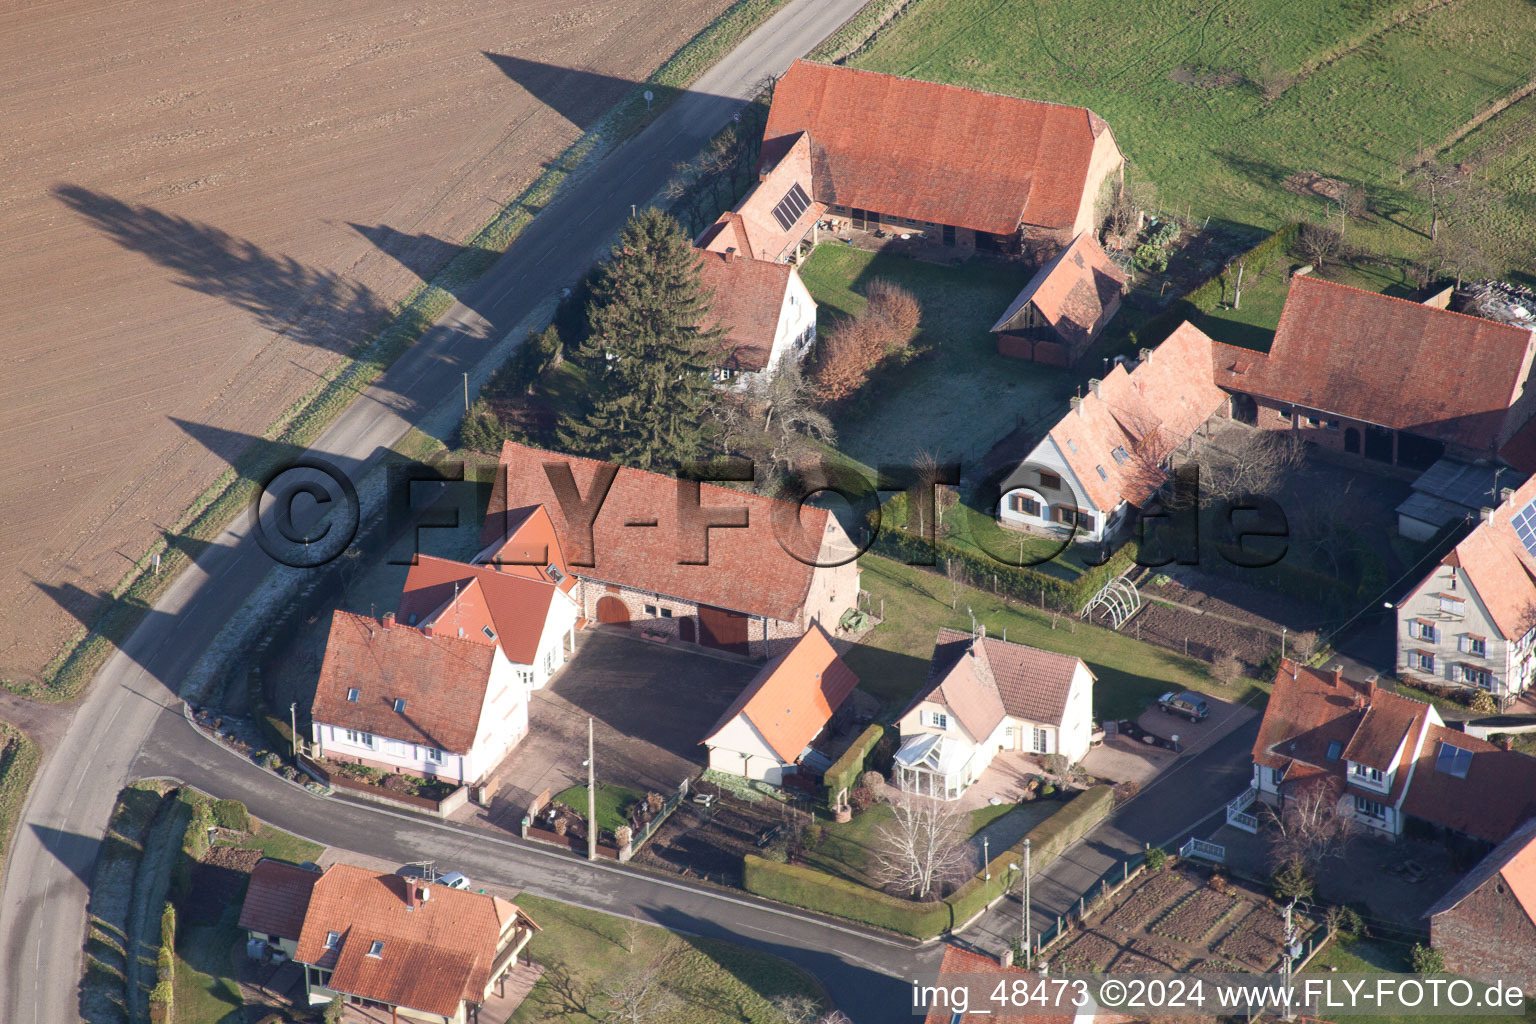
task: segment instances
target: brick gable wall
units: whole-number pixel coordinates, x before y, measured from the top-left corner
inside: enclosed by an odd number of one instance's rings
[[[1536,926],[1525,912],[1500,875],[1495,874],[1454,908],[1437,915],[1431,920],[1431,945],[1443,952],[1448,971],[1457,972],[1510,975],[1519,978],[1527,995],[1536,995]]]

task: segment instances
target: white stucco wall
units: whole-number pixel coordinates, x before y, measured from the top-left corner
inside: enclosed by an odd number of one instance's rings
[[[710,768],[732,775],[763,781],[773,785],[782,785],[785,769],[790,765],[778,756],[744,714],[739,714],[707,741]]]
[[[1485,670],[1493,675],[1491,692],[1501,697],[1520,694],[1530,687],[1533,668],[1533,645],[1524,638],[1506,638],[1495,623],[1468,576],[1456,566],[1438,565],[1397,607],[1395,643],[1399,673],[1408,679],[1431,679],[1441,682],[1465,683],[1462,665]],[[1464,598],[1461,614],[1442,609],[1440,593]],[[1433,641],[1419,637],[1416,623],[1421,621],[1433,623],[1437,636]],[[1469,636],[1483,636],[1486,652],[1482,657],[1471,652]],[[1434,670],[1420,669],[1418,655],[1423,651],[1434,655]]]
[[[1061,490],[1050,490],[1039,485],[1037,475],[1030,476],[1025,485],[1003,493],[998,514],[1000,521],[1039,528],[1064,528],[1062,524],[1051,521],[1052,511],[1058,504],[1094,513],[1094,530],[1079,528],[1073,536],[1076,541],[1096,541],[1103,538],[1113,510],[1106,511],[1095,506],[1053,439],[1048,436],[1040,441],[1021,464],[1035,475],[1044,470],[1061,478],[1063,485]],[[1010,507],[1010,496],[1014,494],[1023,494],[1041,503],[1041,515],[1033,516],[1013,511]]]

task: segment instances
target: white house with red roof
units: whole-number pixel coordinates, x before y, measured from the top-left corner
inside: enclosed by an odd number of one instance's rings
[[[902,742],[896,753],[892,779],[898,786],[947,800],[956,799],[982,775],[1000,751],[1013,751],[1042,756],[1056,753],[1076,764],[1090,749],[1093,729],[1092,695],[1095,676],[1079,658],[988,637],[945,628],[939,632],[926,684],[897,719]]]
[[[1253,788],[1255,798],[1276,807],[1313,786],[1326,786],[1360,827],[1388,837],[1401,836],[1410,826],[1424,833],[1461,835],[1493,843],[1499,842],[1536,811],[1536,758],[1501,748],[1446,726],[1434,707],[1377,687],[1374,680],[1361,682],[1345,679],[1341,672],[1309,669],[1286,659],[1278,671],[1253,750]]]
[[[1457,684],[1486,691],[1506,705],[1531,689],[1536,669],[1536,482],[1536,477],[1507,495],[1497,508],[1483,511],[1483,519],[1396,606],[1396,642],[1398,674],[1406,680]]]
[[[505,559],[510,548],[524,544],[523,532],[547,521],[548,540],[541,533],[535,547],[558,545],[574,583],[569,591],[585,620],[615,627],[633,626],[661,636],[741,654],[767,658],[791,647],[815,624],[834,632],[844,612],[856,604],[859,586],[856,550],[836,518],[823,509],[797,505],[753,493],[506,442],[481,538],[486,548],[477,559],[486,563]]]
[[[1002,483],[998,519],[1003,526],[1058,532],[1086,542],[1104,540],[1128,520],[1129,513],[1147,502],[1166,482],[1173,457],[1228,399],[1211,380],[1211,340],[1190,323],[1184,323],[1156,349],[1145,351],[1132,371],[1118,364],[1101,380],[1090,380],[1088,395],[1071,400],[1071,408]]]
[[[700,252],[700,284],[712,294],[709,327],[719,327],[723,333],[715,359],[715,380],[741,387],[755,374],[775,371],[787,361],[802,362],[812,348],[816,337],[816,304],[793,265],[747,258],[738,253]]]
[[[263,860],[252,874],[241,916],[241,928],[290,952],[304,972],[301,1005],[319,1008],[339,996],[346,1004],[383,1011],[393,1020],[455,1024],[505,1018],[516,1006],[504,998],[506,978],[518,965],[518,956],[540,927],[515,903],[502,897],[453,889],[417,878],[381,873],[348,864],[333,864],[321,874]]]
[[[798,769],[812,744],[856,687],[859,680],[838,655],[827,632],[816,624],[794,646],[765,665],[717,721],[703,741],[708,751],[710,769],[778,786]]]
[[[579,607],[571,592],[576,582],[558,567],[564,562],[557,546],[534,541],[541,523],[533,516],[521,541],[506,545],[506,565],[472,565],[421,555],[409,570],[398,608],[378,619],[336,611],[311,708],[311,740],[320,756],[469,785],[483,780],[528,733],[531,692],[544,686],[574,652]]]

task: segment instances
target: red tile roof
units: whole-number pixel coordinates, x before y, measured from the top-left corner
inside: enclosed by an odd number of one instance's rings
[[[859,680],[836,653],[826,632],[816,623],[790,650],[765,665],[710,730],[706,743],[739,715],[743,714],[784,763],[793,763],[857,686]]]
[[[264,857],[252,871],[237,927],[250,932],[262,933],[296,941],[299,936],[315,883],[321,876],[319,872]]]
[[[708,326],[719,326],[725,331],[716,365],[747,372],[762,370],[768,365],[791,278],[796,272],[791,265],[733,256],[722,253],[700,251],[700,280],[703,288],[713,292],[711,311],[714,320]]]
[[[469,752],[478,733],[479,718],[496,652],[494,645],[438,634],[429,636],[421,629],[398,623],[386,629],[379,620],[339,610],[334,615],[311,712],[314,721],[462,754]],[[349,687],[360,691],[356,703],[346,700]],[[407,701],[401,713],[393,711],[396,699]]]
[[[781,137],[809,132],[814,200],[1002,234],[1014,232],[1021,223],[1055,229],[1073,227],[1084,196],[1095,142],[1109,127],[1091,111],[797,59],[775,85],[763,145],[768,153]]]
[[[1272,346],[1267,355],[1223,345],[1218,347],[1215,382],[1225,388],[1429,437],[1493,455],[1517,425],[1508,423],[1508,410],[1525,386],[1535,348],[1531,331],[1321,280],[1310,275],[1293,278]]]
[[[1536,758],[1516,751],[1504,751],[1483,740],[1440,725],[1432,725],[1419,753],[1403,810],[1408,814],[1490,842],[1500,842],[1536,812]],[[1472,752],[1465,779],[1436,768],[1442,744]]]
[[[609,463],[529,447],[508,441],[501,452],[502,468],[490,500],[482,541],[492,543],[502,530],[502,509],[541,505],[548,511],[573,570],[582,577],[783,621],[795,621],[804,605],[817,569],[796,555],[813,560],[834,524],[825,510],[808,507],[799,510],[800,536],[794,529],[796,506],[755,494],[707,484],[700,485],[700,505],[709,513],[729,509],[746,511],[747,527],[708,530],[707,564],[681,564],[704,553],[685,547],[679,528],[680,483],[676,477],[620,466],[592,524],[592,551],[585,551],[585,536],[566,519],[544,467],[566,464],[583,499],[590,495],[595,475]]]
[[[772,212],[797,183],[808,198],[813,193],[809,138],[799,132],[771,151],[765,149],[760,163],[764,168],[759,181],[734,209],[724,213],[695,242],[698,247],[723,254],[731,250],[750,259],[775,262],[787,259],[826,209],[824,204],[812,201],[787,228],[781,226]]]
[[[1453,909],[1496,875],[1500,876],[1532,922],[1536,924],[1536,816],[1515,830],[1439,900],[1424,916],[1432,918]]]
[[[532,666],[556,591],[554,582],[532,579],[486,565],[476,566],[419,554],[416,565],[410,567],[396,614],[398,622],[408,625],[433,624],[438,635],[455,636],[481,644],[498,644],[511,662]],[[493,636],[486,635],[484,628],[489,627]]]
[[[498,897],[430,885],[430,898],[409,907],[407,886],[417,886],[419,881],[339,863],[327,869],[314,886],[294,959],[300,962],[334,969],[330,988],[392,1005],[448,1016],[458,1013],[462,1001],[481,1002],[503,939],[519,919],[533,926],[515,905]],[[339,933],[339,948],[326,949],[327,932]],[[379,956],[368,955],[374,941],[383,943]]]
[[[1020,978],[1038,978],[1036,974],[1021,967],[1003,967],[992,958],[947,944],[939,970],[941,978],[945,975],[981,975]],[[946,1007],[934,1007],[924,1019],[924,1024],[987,1024],[998,1019],[995,1003],[977,1004],[977,986],[971,983],[968,987],[973,997],[968,1012],[957,1018],[952,1010]],[[1071,1024],[1079,1018],[1072,1012],[1027,1014],[1032,1024]],[[1101,1012],[1091,1016],[1092,1024],[1129,1024],[1135,1017],[1109,1012]],[[992,986],[988,985],[985,990],[990,993]]]
[[[1511,524],[1514,516],[1536,498],[1536,477],[1532,477],[1497,508],[1488,520],[1481,522],[1447,554],[1442,563],[1460,568],[1502,636],[1509,640],[1520,639],[1536,622],[1536,557],[1527,552]],[[1432,575],[1415,589],[1415,594],[1430,586],[1437,586]]]
[[[1144,503],[1165,481],[1164,459],[1188,439],[1226,400],[1225,394],[1210,381],[1212,340],[1186,321],[1131,372],[1119,364],[1101,381],[1097,394],[1089,393],[1049,431],[1049,436],[1096,508],[1108,514],[1123,500],[1134,506]],[[1004,482],[1004,491],[1016,485],[1010,480]]]
[[[1059,335],[1071,342],[1085,340],[1108,308],[1120,298],[1127,281],[1127,275],[1109,259],[1090,232],[1084,231],[1079,234],[1068,247],[1040,268],[990,330],[994,332],[1025,329],[1025,307],[1032,304]]]
[[[1065,717],[1067,702],[1078,667],[1086,668],[1079,658],[987,637],[975,638],[969,633],[943,627],[938,635],[926,684],[906,710],[928,700],[946,705],[975,740],[985,740],[1006,715],[1019,719],[1046,724],[1061,725]]]

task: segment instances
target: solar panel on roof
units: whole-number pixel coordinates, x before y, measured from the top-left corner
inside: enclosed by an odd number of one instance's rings
[[[772,213],[782,230],[788,230],[810,205],[810,199],[798,183],[794,183],[781,201],[774,207]]]
[[[1520,510],[1512,521],[1512,525],[1523,546],[1529,554],[1536,557],[1536,499]]]
[[[1438,748],[1435,769],[1458,778],[1466,778],[1469,767],[1473,756],[1471,751],[1442,742]]]

